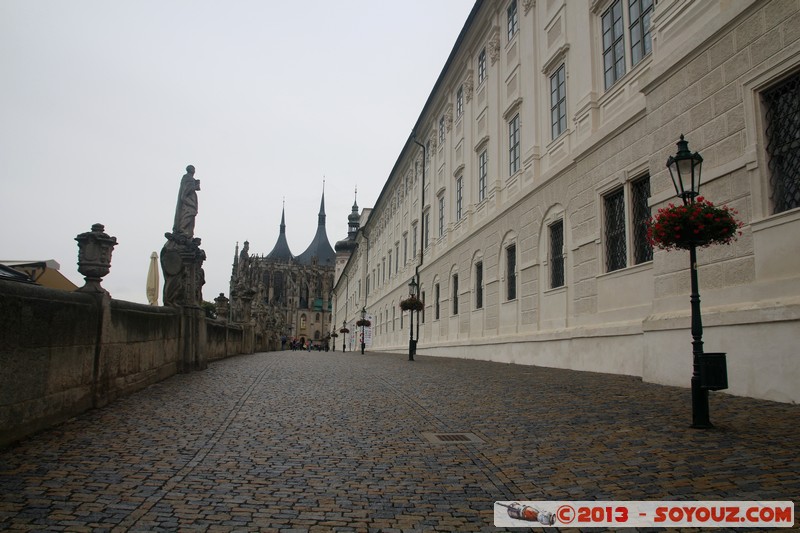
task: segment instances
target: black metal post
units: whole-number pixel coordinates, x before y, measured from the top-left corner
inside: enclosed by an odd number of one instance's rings
[[[692,406],[692,428],[706,429],[714,427],[709,418],[709,391],[701,387],[700,376],[700,367],[703,355],[702,324],[697,267],[696,247],[693,243],[690,247],[691,307],[691,328],[693,352],[693,372],[691,380]]]
[[[414,310],[409,310],[410,317],[409,352],[409,356],[408,361],[414,361],[414,357],[416,349],[416,342],[413,336],[413,316]]]
[[[365,327],[366,326],[362,325],[361,340],[361,354],[363,355],[365,352],[365,336],[364,338],[365,332]]]

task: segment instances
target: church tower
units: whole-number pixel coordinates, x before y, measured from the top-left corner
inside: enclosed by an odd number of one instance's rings
[[[295,339],[299,342],[310,341],[315,347],[324,348],[328,341],[328,336],[332,329],[331,318],[333,280],[335,265],[335,253],[329,242],[326,231],[325,199],[323,191],[315,236],[304,252],[295,257],[291,252],[286,234],[285,205],[282,209],[278,239],[267,256],[250,255],[248,241],[242,251],[235,256],[231,281],[231,302],[234,322],[253,325],[256,349],[280,349],[284,341]]]

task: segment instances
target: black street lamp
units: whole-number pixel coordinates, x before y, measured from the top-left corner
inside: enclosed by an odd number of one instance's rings
[[[412,309],[409,311],[410,315],[410,322],[409,345],[409,361],[414,361],[414,356],[416,352],[416,348],[417,342],[414,338],[413,333],[413,323],[414,325],[413,316],[414,310]],[[408,285],[409,287],[409,296],[416,296],[416,292],[418,285],[414,276],[413,275]]]
[[[702,335],[702,323],[698,282],[696,245],[693,241],[689,247],[690,259],[691,293],[690,299],[691,305],[691,329],[693,352],[693,373],[691,379],[692,407],[692,428],[713,428],[709,415],[709,401],[708,397],[709,389],[703,386],[701,375],[704,359]],[[677,196],[683,200],[684,205],[693,204],[699,192],[702,164],[703,160],[699,153],[691,153],[688,148],[688,142],[681,133],[677,154],[668,158],[667,165]]]
[[[346,320],[343,320],[342,330],[343,343],[342,347],[342,351],[345,352],[346,330]]]
[[[366,315],[366,311],[365,306],[363,306],[360,315],[361,313],[361,354],[363,355],[365,351],[365,335]]]

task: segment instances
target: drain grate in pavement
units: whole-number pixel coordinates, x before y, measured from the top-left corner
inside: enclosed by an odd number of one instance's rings
[[[482,443],[485,442],[473,433],[465,432],[451,432],[447,433],[431,432],[424,432],[420,435],[428,442],[434,444],[459,444]]]

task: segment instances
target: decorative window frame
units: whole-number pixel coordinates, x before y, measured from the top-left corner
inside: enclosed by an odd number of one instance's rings
[[[634,261],[632,190],[631,189],[632,183],[649,174],[652,183],[652,176],[647,159],[636,163],[603,181],[595,187],[597,210],[598,239],[594,242],[599,246],[599,264],[602,269],[599,275],[612,274],[643,265],[652,265],[652,260],[638,263]],[[605,197],[619,189],[623,190],[624,212],[625,218],[624,222],[626,253],[626,263],[624,267],[610,271],[607,269]],[[655,199],[651,187],[650,205],[654,204]]]
[[[752,197],[752,221],[757,222],[777,217],[784,218],[790,213],[794,212],[800,220],[800,212],[796,213],[794,209],[780,213],[772,214],[770,202],[770,179],[768,163],[769,156],[766,150],[766,124],[765,115],[766,109],[761,100],[761,94],[787,78],[800,72],[800,40],[795,42],[754,67],[742,81],[745,127],[745,151],[742,159],[734,161],[720,169],[712,169],[713,173],[707,177],[708,173],[704,167],[703,182],[707,182],[723,172],[730,172],[745,165],[748,172]]]

